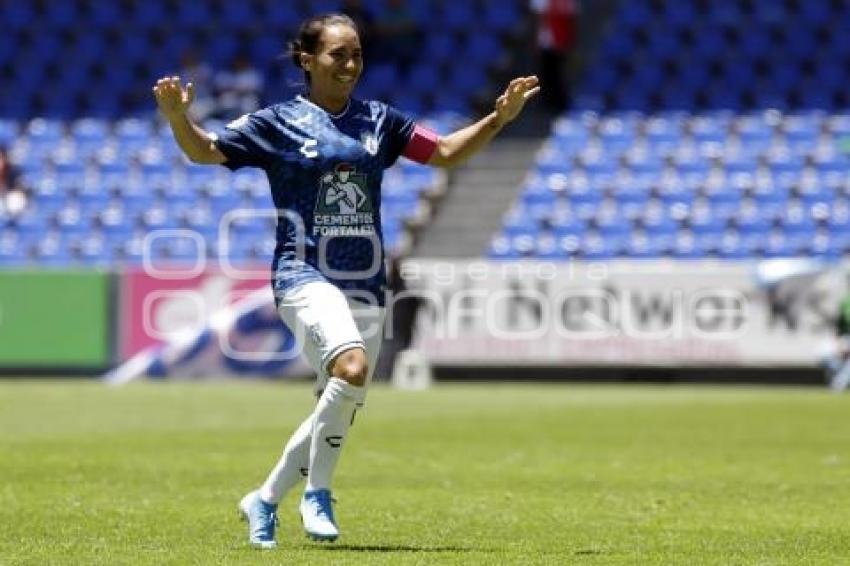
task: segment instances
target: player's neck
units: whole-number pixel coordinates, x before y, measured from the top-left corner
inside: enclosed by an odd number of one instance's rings
[[[324,110],[333,115],[339,115],[346,109],[349,103],[349,97],[338,97],[323,95],[325,96],[319,95],[312,91],[308,93],[307,99],[312,102]]]

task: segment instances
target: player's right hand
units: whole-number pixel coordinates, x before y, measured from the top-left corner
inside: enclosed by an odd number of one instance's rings
[[[194,98],[194,86],[190,81],[184,89],[178,76],[160,78],[153,90],[160,112],[168,119],[176,118],[185,115]]]

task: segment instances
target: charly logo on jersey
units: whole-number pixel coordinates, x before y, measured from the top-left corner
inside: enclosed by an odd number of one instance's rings
[[[348,163],[340,163],[330,172],[324,173],[320,178],[319,190],[314,211],[314,220],[313,235],[330,236],[367,236],[375,233],[373,205],[369,197],[366,184],[366,175],[357,173],[355,167]]]

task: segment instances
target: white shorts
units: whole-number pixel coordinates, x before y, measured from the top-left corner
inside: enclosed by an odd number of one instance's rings
[[[277,296],[279,315],[293,334],[307,361],[317,374],[316,393],[324,389],[329,378],[329,365],[340,353],[358,346],[366,351],[368,364],[367,387],[371,380],[383,339],[384,308],[347,298],[338,288],[328,282],[311,282],[288,290]],[[357,404],[362,407],[364,399],[360,399]]]

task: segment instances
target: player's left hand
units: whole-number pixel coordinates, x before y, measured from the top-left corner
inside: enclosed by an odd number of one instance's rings
[[[495,110],[499,124],[505,124],[513,120],[520,112],[528,100],[539,92],[540,88],[538,78],[534,76],[516,78],[511,81],[503,94],[496,99]]]

